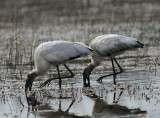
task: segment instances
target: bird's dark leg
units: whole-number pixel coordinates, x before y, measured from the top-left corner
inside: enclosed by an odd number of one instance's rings
[[[121,96],[124,91],[122,90],[121,90],[119,95],[118,96],[116,101],[116,90],[117,88],[115,86],[114,90],[113,103],[118,103],[119,100]]]
[[[66,78],[70,78],[74,77],[74,75],[72,71],[70,70],[66,64],[63,64],[69,72],[71,75],[70,76],[62,77],[60,78],[62,79]],[[57,78],[50,78],[45,81],[45,82],[40,85],[40,87],[43,87],[51,81],[57,79],[59,79],[59,77]]]
[[[115,103],[116,95],[116,88],[115,86],[114,91],[113,102],[114,103]]]
[[[120,71],[116,74],[118,74],[123,72],[123,71],[122,67],[121,67],[115,58],[113,58],[113,59],[117,65]]]
[[[112,76],[119,74],[123,72],[123,70],[115,58],[111,58],[111,61],[114,61],[117,65],[120,71],[118,72],[117,72],[107,75],[102,76],[95,81],[100,81],[104,78],[110,76],[114,75]]]
[[[113,81],[114,85],[116,85],[116,81],[115,80],[116,76],[115,71],[114,63],[113,59],[111,59],[113,72]]]
[[[58,74],[59,82],[59,87],[61,90],[61,79],[59,69],[58,65],[57,67],[56,65]]]
[[[63,64],[70,73],[71,75],[67,77],[63,77],[66,78],[73,78],[74,76],[73,72],[70,70],[66,64]]]
[[[72,101],[68,108],[65,112],[68,112],[72,106],[74,104],[75,100],[72,100]]]

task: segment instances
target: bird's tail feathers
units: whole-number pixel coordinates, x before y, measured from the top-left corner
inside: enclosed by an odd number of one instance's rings
[[[88,49],[92,52],[93,52],[93,49],[92,48],[88,46],[83,43],[79,42],[73,42],[76,44],[81,45],[87,48]]]
[[[140,43],[141,42],[137,41],[138,45],[136,45],[136,47],[143,48],[144,46],[144,44]]]
[[[93,49],[89,47],[88,48],[92,53],[93,51]]]

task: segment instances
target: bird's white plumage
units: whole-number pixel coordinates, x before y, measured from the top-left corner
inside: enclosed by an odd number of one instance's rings
[[[50,67],[53,63],[53,65],[57,65],[62,64],[69,60],[79,57],[84,56],[91,54],[91,51],[92,49],[82,43],[77,42],[63,41],[49,41],[51,42],[46,42],[39,45],[35,51],[34,56],[34,58],[36,69],[39,73],[43,73],[47,71]]]
[[[137,41],[137,40],[133,38],[120,35],[114,34],[109,34],[107,35],[101,35],[97,37],[91,41],[90,46],[93,50],[95,50],[99,53],[104,56],[114,56],[125,51],[126,50],[132,49],[136,46],[140,46],[140,45]]]
[[[116,79],[116,75],[123,72],[123,70],[116,60],[115,57],[115,56],[124,52],[124,51],[131,50],[137,48],[143,48],[144,45],[136,40],[136,39],[129,37],[124,36],[115,34],[110,34],[106,35],[101,35],[97,37],[91,41],[90,46],[93,50],[92,58],[92,62],[85,68],[83,74],[84,86],[90,86],[90,81],[89,77],[93,69],[97,67],[100,63],[103,57],[109,57],[111,59],[113,71],[113,74],[106,75],[102,76],[101,77],[97,79],[97,81],[101,81],[104,77],[112,76],[113,75],[114,84],[116,84],[115,77]],[[119,70],[119,72],[115,72],[115,69],[114,64],[116,64],[118,66]],[[88,80],[88,84],[87,85],[86,80]]]

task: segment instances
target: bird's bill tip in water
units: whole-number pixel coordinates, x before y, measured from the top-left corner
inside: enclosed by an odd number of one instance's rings
[[[34,73],[30,74],[28,74],[27,77],[25,85],[25,90],[26,92],[29,88],[29,92],[30,90],[31,92],[32,84],[34,80],[37,75]]]
[[[90,87],[90,86],[89,82],[87,83],[86,84],[87,79],[89,81],[89,75],[85,73],[83,73],[83,86],[86,87]]]
[[[99,78],[95,81],[102,82],[102,80],[103,79]]]
[[[28,88],[30,92],[31,90],[31,82],[30,78],[27,78],[25,85],[25,91],[28,91]]]
[[[85,74],[83,72],[83,85],[85,88],[87,84],[86,83],[86,79],[87,79]]]

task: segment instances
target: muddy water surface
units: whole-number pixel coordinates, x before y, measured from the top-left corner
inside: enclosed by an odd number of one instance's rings
[[[160,114],[160,102],[160,73],[159,69],[160,65],[160,8],[160,4],[159,0],[130,0],[128,1],[124,0],[118,1],[114,0],[101,0],[101,2],[97,2],[97,0],[72,0],[62,1],[52,0],[54,1],[46,0],[33,1],[31,0],[17,0],[7,1],[0,0],[0,42],[0,117],[5,118],[11,118],[15,117],[22,118],[61,118],[90,117],[97,118],[120,117],[131,117],[140,118],[151,117],[158,118]],[[55,77],[57,73],[55,68],[53,67],[43,76],[37,78],[33,85],[33,91],[25,93],[24,90],[25,81],[28,73],[34,68],[33,54],[36,47],[43,42],[57,40],[79,41],[88,44],[94,38],[99,35],[113,33],[134,37],[145,45],[143,49],[125,53],[117,57],[117,60],[124,70],[124,73],[117,75],[117,86],[113,86],[113,77],[104,78],[102,83],[96,82],[96,79],[102,75],[112,73],[110,60],[106,58],[102,62],[91,74],[91,88],[83,88],[82,74],[84,69],[90,62],[90,57],[81,58],[67,63],[67,64],[73,71],[75,77],[71,79],[66,79],[62,81],[62,90],[58,90],[58,81],[54,80],[47,86],[42,88],[38,88],[40,84],[48,78]],[[62,65],[60,69],[64,75],[68,74]]]
[[[57,117],[70,117],[68,118],[77,117],[120,117],[158,117],[160,113],[158,109],[160,106],[160,87],[159,89],[160,82],[159,78],[160,74],[156,73],[144,72],[131,72],[122,74],[119,76],[117,76],[117,86],[112,85],[112,78],[104,79],[102,83],[97,83],[95,80],[97,75],[93,74],[91,83],[92,87],[90,88],[82,88],[82,77],[78,75],[73,79],[63,80],[62,90],[59,90],[57,82],[55,81],[43,88],[38,88],[39,81],[36,81],[33,88],[33,91],[25,93],[23,88],[24,82],[12,81],[12,84],[6,84],[3,86],[1,86],[0,110],[1,112],[0,117],[21,117],[25,118],[29,117],[44,117],[48,118]],[[65,82],[69,81],[70,83]]]

